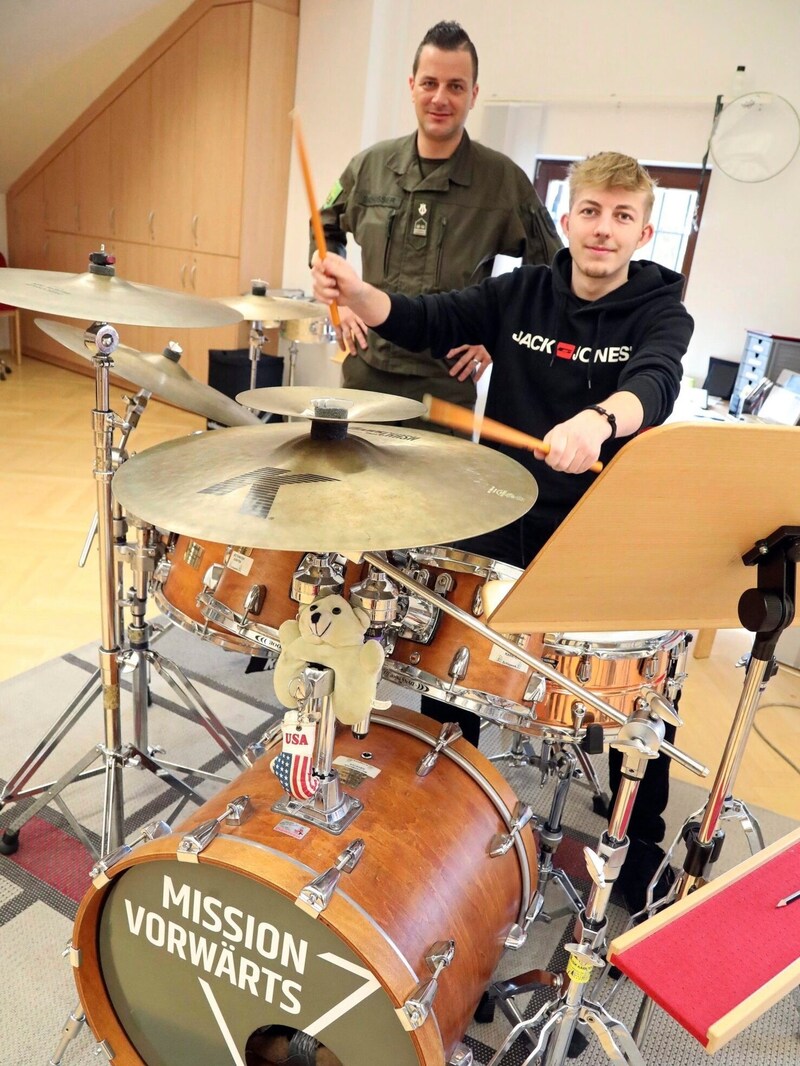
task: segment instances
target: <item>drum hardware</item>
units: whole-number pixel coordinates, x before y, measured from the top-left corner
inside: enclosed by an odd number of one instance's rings
[[[596,1035],[611,1060],[635,1066],[646,1066],[630,1032],[601,1005],[585,999],[586,986],[592,979],[593,971],[605,965],[601,953],[605,945],[608,922],[607,910],[613,888],[628,851],[627,830],[634,802],[648,761],[658,757],[663,745],[664,721],[642,700],[611,744],[623,753],[622,780],[607,829],[601,836],[596,849],[584,848],[587,869],[592,883],[585,908],[581,908],[575,926],[576,942],[565,945],[570,957],[566,969],[569,985],[556,999],[548,1001],[531,1019],[518,1021],[490,1060],[489,1066],[497,1066],[520,1036],[541,1026],[536,1044],[526,1062],[542,1061],[543,1066],[561,1066],[566,1060],[574,1033],[587,1028]],[[500,982],[494,987],[502,992],[509,982]],[[513,987],[520,978],[510,981]]]
[[[190,862],[197,862],[197,856],[205,850],[219,834],[223,823],[230,827],[238,827],[244,824],[253,813],[250,797],[246,795],[241,795],[230,801],[220,815],[201,824],[182,837],[178,845],[176,854],[179,861]]]
[[[314,918],[327,908],[341,878],[342,873],[352,873],[362,857],[366,844],[362,838],[357,838],[348,845],[337,858],[335,864],[301,889],[295,902],[299,906]]]
[[[425,955],[425,961],[432,974],[431,978],[420,982],[403,1005],[397,1012],[404,1027],[410,1031],[420,1028],[428,1018],[438,991],[439,977],[443,969],[451,966],[455,953],[455,940],[435,942]]]
[[[489,855],[493,857],[504,855],[514,846],[515,839],[521,831],[523,827],[533,820],[533,812],[529,805],[518,802],[515,807],[511,824],[508,833],[495,835],[489,846]]]
[[[618,710],[591,690],[583,688],[579,683],[560,673],[543,661],[445,598],[440,597],[424,586],[415,584],[402,569],[395,566],[370,550],[359,553],[365,562],[385,571],[387,575],[445,613],[459,620],[467,627],[480,634],[497,646],[523,662],[546,679],[552,681],[583,702],[600,711],[618,725],[623,726],[629,719]],[[672,745],[665,742],[661,750],[700,777],[708,775],[708,768],[680,751]],[[519,720],[519,729],[523,732],[525,723]],[[476,707],[476,714],[482,712]]]
[[[130,854],[137,845],[146,841],[169,835],[172,831],[170,825],[162,819],[145,826],[129,844],[122,844],[116,851],[99,859],[90,870],[89,878],[97,889],[109,882],[108,871]]]
[[[310,800],[298,801],[289,796],[273,805],[272,810],[305,821],[336,835],[341,834],[363,809],[363,803],[342,791],[338,772],[333,765],[333,751],[336,722],[332,707],[334,675],[332,669],[307,666],[297,679],[295,693],[300,713],[318,721],[314,753],[313,771],[320,784]]]
[[[100,854],[108,854],[122,845],[124,821],[123,768],[134,767],[148,771],[187,799],[202,802],[198,794],[136,745],[123,744],[120,707],[120,624],[116,551],[124,529],[124,518],[112,499],[111,482],[114,472],[114,432],[121,427],[128,436],[130,431],[110,408],[109,375],[120,340],[116,329],[105,320],[109,308],[117,308],[120,323],[173,326],[176,315],[186,327],[227,323],[231,314],[204,300],[172,294],[149,286],[134,286],[115,277],[114,258],[105,254],[102,250],[89,256],[89,272],[77,278],[34,271],[6,270],[0,285],[3,297],[16,286],[15,305],[36,310],[47,310],[73,317],[91,316],[96,319],[82,334],[83,355],[90,357],[95,369],[95,407],[92,413],[99,555],[101,635],[98,670],[0,793],[0,804],[41,793],[23,815],[11,820],[3,832],[0,850],[8,855],[18,849],[20,828],[54,799],[83,840],[94,851],[61,797],[64,788],[76,781],[102,774],[105,780]],[[93,746],[74,766],[50,785],[20,790],[98,695],[103,694],[104,742]]]
[[[438,738],[432,750],[424,755],[417,766],[416,773],[418,777],[425,777],[432,771],[442,751],[450,744],[462,737],[462,731],[457,723],[444,723],[442,727]]]

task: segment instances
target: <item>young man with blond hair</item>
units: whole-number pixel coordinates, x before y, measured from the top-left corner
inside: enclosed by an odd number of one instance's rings
[[[599,458],[606,464],[635,432],[663,423],[672,411],[682,377],[681,362],[692,334],[693,321],[681,302],[683,276],[652,262],[631,257],[652,238],[653,181],[635,159],[615,152],[601,152],[571,167],[569,212],[560,220],[569,245],[557,253],[552,266],[524,266],[461,291],[414,297],[385,293],[366,284],[335,254],[314,262],[314,294],[325,303],[335,299],[351,309],[380,335],[413,351],[429,347],[434,358],[443,358],[456,341],[484,346],[492,353],[494,367],[485,414],[549,444],[548,456],[493,444],[530,469],[540,491],[533,509],[511,525],[462,543],[458,546],[524,569],[595,479],[589,468]],[[628,903],[634,906],[663,852],[655,846],[664,834],[663,812],[667,795],[667,759],[660,758],[650,765],[631,825],[631,837],[639,836],[639,863],[634,840],[626,873],[638,875]],[[456,715],[467,738],[477,744],[479,719],[465,711]],[[424,712],[442,720],[453,720],[454,708],[427,699]],[[452,371],[458,374],[468,354],[457,359]]]

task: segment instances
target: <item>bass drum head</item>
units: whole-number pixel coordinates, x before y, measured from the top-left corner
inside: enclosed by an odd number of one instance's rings
[[[111,890],[99,921],[99,956],[107,994],[131,1044],[147,1066],[197,1066],[202,1063],[262,1063],[254,1050],[243,1059],[241,1050],[258,1046],[260,1030],[267,1026],[293,1027],[312,1036],[324,1030],[324,1046],[346,1066],[375,1066],[377,1056],[398,1066],[417,1066],[419,1059],[383,987],[347,945],[321,920],[315,920],[274,889],[236,872],[207,864],[162,862],[132,867],[121,874]]]

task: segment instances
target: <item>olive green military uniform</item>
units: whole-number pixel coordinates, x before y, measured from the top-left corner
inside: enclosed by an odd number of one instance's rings
[[[496,254],[520,257],[528,264],[548,264],[561,245],[548,214],[523,171],[503,154],[471,141],[466,132],[452,157],[439,161],[419,160],[416,134],[376,144],[353,158],[320,211],[329,250],[344,254],[348,232],[362,249],[362,278],[384,291],[413,295],[460,289],[489,277]],[[475,385],[471,379],[461,383],[448,375],[449,365],[425,352],[411,353],[369,332],[369,346],[343,362],[344,386],[420,398],[426,392],[469,407],[475,403]],[[466,335],[461,343],[469,344],[475,341]]]

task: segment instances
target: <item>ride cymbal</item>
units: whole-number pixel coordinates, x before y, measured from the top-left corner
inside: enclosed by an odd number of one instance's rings
[[[328,317],[327,305],[311,301],[277,296],[248,293],[243,295],[217,298],[218,303],[234,309],[247,321],[261,321],[270,328],[279,326],[282,322],[299,319],[323,319]]]
[[[17,307],[72,318],[121,324],[176,328],[193,328],[223,326],[241,321],[241,316],[231,307],[226,307],[215,301],[142,284],[128,282],[114,275],[89,272],[77,275],[63,273],[14,268],[8,268],[0,272],[0,301]]]
[[[170,441],[142,452],[125,462],[113,478],[112,491],[127,512],[166,530],[216,542],[279,550],[353,553],[449,542],[503,526],[528,511],[537,496],[536,481],[525,468],[503,454],[480,445],[439,434],[378,426],[352,425],[344,438],[313,437],[306,425],[293,423],[219,430]]]
[[[254,410],[325,421],[362,422],[389,422],[422,417],[427,409],[423,403],[408,398],[368,391],[324,386],[275,386],[253,389],[237,394],[237,401]]]
[[[179,363],[163,355],[152,353],[143,353],[120,344],[111,356],[114,370],[128,381],[183,409],[205,417],[226,426],[240,426],[260,424],[258,417],[223,394],[191,377]],[[83,330],[58,322],[37,318],[35,322],[38,327],[65,347],[92,362],[93,354],[86,348]]]

